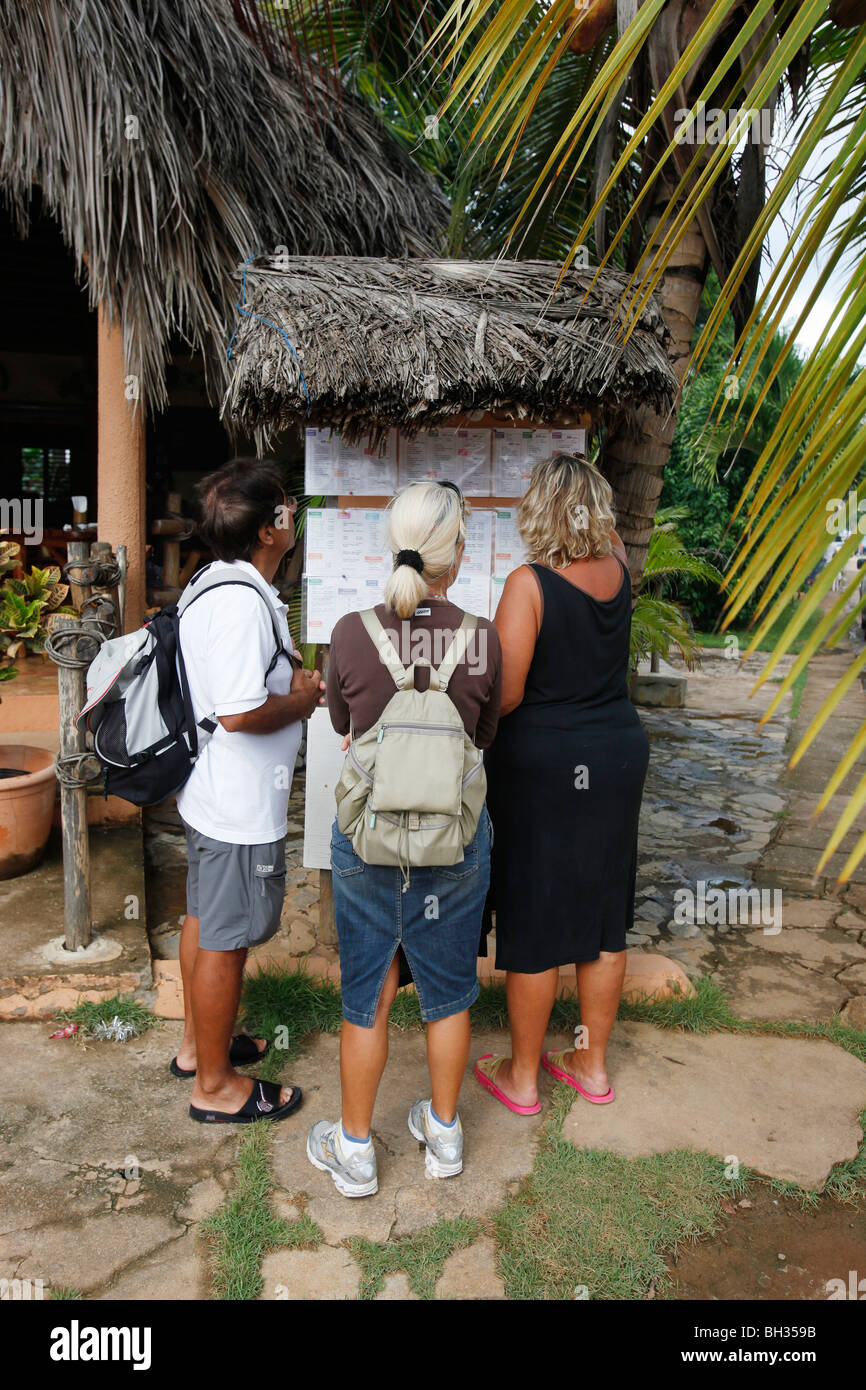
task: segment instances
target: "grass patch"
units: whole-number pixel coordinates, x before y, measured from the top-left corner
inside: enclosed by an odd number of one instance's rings
[[[725,1178],[723,1162],[710,1155],[683,1150],[631,1160],[608,1151],[578,1149],[562,1138],[562,1124],[575,1098],[565,1086],[555,1088],[553,1114],[544,1129],[534,1167],[516,1195],[507,1199],[497,1218],[498,1268],[510,1300],[627,1300],[675,1297],[675,1284],[666,1270],[666,1259],[684,1243],[713,1233],[719,1226],[722,1200],[745,1193],[746,1181]]]
[[[256,1300],[262,1292],[261,1263],[267,1253],[280,1248],[316,1248],[323,1240],[321,1230],[303,1211],[296,1220],[287,1220],[275,1215],[269,1203],[274,1185],[269,1160],[270,1122],[260,1121],[249,1126],[239,1142],[237,1161],[237,1182],[223,1209],[202,1222],[201,1230],[211,1244],[214,1256],[213,1283],[216,1298],[223,1300]]]
[[[342,1021],[340,990],[333,982],[310,975],[300,968],[290,971],[276,967],[269,967],[244,978],[242,1002],[244,1028],[251,1036],[266,1037],[272,1042],[272,1049],[263,1062],[256,1064],[256,1074],[266,1080],[280,1080],[284,1064],[296,1056],[306,1039],[315,1033],[337,1033]]]
[[[855,1158],[837,1166],[831,1171],[821,1195],[826,1195],[840,1202],[855,1202],[866,1197],[866,1141],[861,1146]],[[866,1137],[866,1109],[857,1118]]]
[[[700,645],[709,648],[723,648],[732,635],[737,637],[740,648],[743,652],[747,650],[754,634],[747,630],[734,628],[719,632],[697,632],[695,636]],[[800,605],[794,600],[784,609],[761,639],[755,650],[767,652],[773,650]],[[801,651],[807,639],[824,616],[820,612],[812,615],[808,620],[788,649],[789,653],[796,654]]]
[[[49,1301],[82,1301],[84,1296],[80,1290],[74,1287],[66,1286],[56,1286],[50,1288],[48,1294]]]
[[[646,999],[632,1002],[621,1001],[617,1016],[622,1019],[648,1022],[660,1027],[702,1033],[733,1030],[742,1022],[731,1009],[727,999],[719,985],[710,976],[703,976],[693,982],[695,989],[694,994],[674,993],[667,997]]]
[[[432,1299],[445,1261],[452,1252],[468,1247],[483,1230],[481,1222],[465,1217],[453,1220],[444,1220],[420,1231],[385,1243],[372,1242],[362,1237],[350,1237],[345,1243],[361,1270],[358,1298],[371,1301],[382,1289],[387,1275],[404,1271],[413,1292],[423,1299]]]
[[[118,994],[106,1000],[94,1001],[81,1001],[71,1009],[58,1012],[55,1019],[61,1024],[78,1023],[81,1034],[90,1035],[99,1023],[110,1024],[116,1016],[121,1023],[133,1024],[139,1035],[152,1028],[161,1026],[161,1020],[131,995],[123,996]]]
[[[389,1023],[401,1030],[419,1029],[424,1026],[421,1016],[420,1005],[416,991],[413,987],[399,989],[389,1014]]]

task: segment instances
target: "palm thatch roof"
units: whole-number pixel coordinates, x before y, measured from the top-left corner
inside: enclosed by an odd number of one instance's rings
[[[560,266],[546,262],[296,257],[282,263],[263,256],[244,269],[244,311],[232,347],[233,372],[222,413],[248,431],[259,430],[265,439],[293,424],[338,426],[348,439],[378,438],[394,424],[410,433],[468,412],[494,412],[542,425],[580,411],[611,423],[638,403],[669,409],[678,387],[666,354],[668,335],[658,303],[649,301],[625,343],[619,306],[626,277],[604,270],[591,290],[592,270],[570,269],[557,290]]]
[[[25,235],[33,184],[41,188],[43,208],[55,217],[89,291],[91,305],[110,305],[123,326],[128,371],[138,375],[151,405],[165,404],[164,367],[173,334],[205,352],[221,394],[227,341],[235,315],[232,277],[236,264],[260,252],[405,255],[436,253],[448,213],[444,198],[365,106],[343,91],[339,101],[312,61],[294,65],[287,48],[255,41],[241,0],[3,0],[0,4],[0,191]]]

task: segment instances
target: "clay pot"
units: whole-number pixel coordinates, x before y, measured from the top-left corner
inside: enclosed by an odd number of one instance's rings
[[[0,778],[0,881],[26,873],[36,867],[43,858],[51,828],[57,786],[53,751],[26,745],[0,744],[0,768],[22,769],[22,776]]]

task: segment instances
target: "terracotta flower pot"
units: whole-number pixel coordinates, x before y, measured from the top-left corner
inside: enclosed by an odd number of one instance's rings
[[[43,858],[51,828],[57,784],[54,768],[54,752],[27,745],[0,744],[0,768],[20,769],[23,775],[0,778],[0,881],[26,873],[36,867]]]

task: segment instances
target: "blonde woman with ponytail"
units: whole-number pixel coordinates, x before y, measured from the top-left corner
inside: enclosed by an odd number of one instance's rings
[[[400,867],[364,863],[334,822],[331,845],[334,898],[340,953],[343,1024],[340,1053],[342,1114],[338,1122],[320,1121],[310,1131],[306,1153],[316,1168],[329,1172],[339,1192],[348,1197],[370,1196],[379,1188],[370,1125],[378,1088],[388,1058],[388,1014],[399,986],[414,980],[427,1035],[431,1098],[416,1101],[409,1114],[410,1134],[426,1143],[426,1171],[432,1177],[452,1177],[462,1170],[463,1134],[456,1106],[471,1047],[468,1011],[478,994],[477,955],[490,872],[490,820],[485,808],[461,862],[445,867],[413,867],[406,891]],[[438,668],[464,618],[463,611],[447,598],[462,562],[466,533],[466,503],[455,484],[417,482],[403,489],[390,503],[388,537],[394,567],[375,612],[404,667],[420,662]],[[395,682],[356,612],[343,617],[333,629],[327,673],[328,708],[334,727],[348,747],[350,727],[356,738],[375,725],[395,692]],[[501,653],[496,629],[481,617],[464,656],[448,683],[448,693],[476,747],[487,748],[496,732],[501,694]],[[416,688],[424,690],[430,678],[416,665]]]

